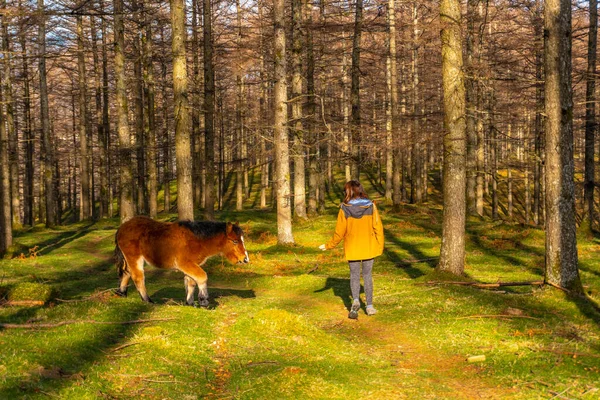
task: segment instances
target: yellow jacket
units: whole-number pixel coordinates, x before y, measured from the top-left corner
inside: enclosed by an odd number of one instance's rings
[[[326,249],[331,249],[338,245],[341,240],[344,239],[344,249],[346,259],[351,261],[356,260],[364,260],[376,257],[383,253],[384,243],[384,238],[383,227],[379,213],[375,204],[367,199],[353,199],[348,204],[344,203],[340,206],[334,235],[331,240],[326,243]]]

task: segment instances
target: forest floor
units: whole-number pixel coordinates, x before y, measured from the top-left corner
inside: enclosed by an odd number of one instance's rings
[[[435,273],[441,234],[441,209],[435,206],[405,207],[394,210],[379,202],[386,234],[386,251],[374,264],[376,316],[368,317],[362,308],[358,320],[347,319],[350,301],[349,274],[342,247],[323,253],[318,248],[333,232],[337,210],[333,200],[325,215],[294,223],[295,246],[277,246],[275,216],[271,211],[222,212],[220,220],[241,221],[252,263],[234,266],[217,257],[208,262],[210,309],[184,307],[183,275],[147,267],[146,285],[156,305],[143,303],[132,286],[129,298],[117,298],[110,290],[118,285],[112,258],[117,219],[90,224],[71,224],[52,231],[39,227],[18,232],[16,258],[0,260],[0,324],[53,324],[68,321],[66,325],[44,328],[0,328],[0,398],[56,398],[79,399],[113,398],[188,399],[400,399],[404,398],[461,399],[494,398],[533,399],[591,399],[600,398],[600,314],[595,307],[600,296],[600,239],[579,235],[580,274],[589,299],[573,299],[556,288],[535,286],[507,287],[492,290],[433,283],[456,279]],[[544,232],[531,226],[470,219],[468,226],[466,281],[482,282],[542,280],[544,260]],[[486,356],[484,361],[468,363],[470,356]],[[45,294],[38,304],[24,304]],[[161,219],[173,219],[174,215],[163,214]]]

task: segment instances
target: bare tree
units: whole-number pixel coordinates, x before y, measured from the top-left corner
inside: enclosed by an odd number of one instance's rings
[[[587,56],[586,91],[585,136],[585,174],[584,181],[584,225],[587,224],[587,229],[592,230],[594,221],[595,164],[594,159],[595,154],[596,114],[595,104],[596,100],[595,90],[596,76],[598,13],[597,6],[597,0],[589,0],[589,27]]]
[[[171,0],[172,37],[173,67],[174,102],[175,106],[175,137],[177,172],[177,199],[178,217],[182,220],[193,220],[194,216],[193,203],[192,174],[188,89],[186,53],[185,48],[186,35],[185,22],[185,0]]]
[[[133,178],[131,162],[131,158],[133,154],[129,129],[127,93],[126,84],[124,48],[125,50],[124,36],[123,13],[123,0],[114,0],[114,32],[115,38],[114,59],[114,66],[116,82],[117,116],[117,127],[119,142],[119,164],[120,180],[119,184],[120,194],[120,217],[122,223],[134,216],[133,189]]]
[[[80,207],[80,211],[79,216],[81,220],[89,219],[91,215],[90,192],[90,159],[88,147],[88,139],[89,135],[88,128],[87,87],[87,79],[86,75],[84,41],[83,16],[77,15],[77,47],[79,99],[79,116],[80,164],[80,180],[81,184]]]
[[[290,198],[290,186],[289,149],[287,125],[287,94],[286,71],[286,53],[285,20],[284,0],[274,0],[273,10],[274,36],[274,53],[275,61],[274,78],[275,82],[274,93],[274,134],[275,156],[275,170],[278,238],[280,244],[294,243],[292,232],[292,220]]]
[[[205,135],[205,164],[206,170],[205,199],[205,215],[206,219],[214,219],[215,185],[215,120],[214,116],[215,104],[215,78],[213,54],[213,42],[211,0],[203,0],[203,11],[204,65],[204,101]]]
[[[567,0],[546,0],[544,11],[544,27],[545,35],[544,58],[545,73],[546,157],[545,171],[546,179],[546,257],[545,280],[578,293],[583,291],[579,277],[576,235],[573,143],[573,110],[571,73],[572,69],[571,56],[572,37],[571,22],[571,2]]]
[[[466,202],[466,179],[465,162],[466,140],[466,121],[465,88],[464,84],[461,30],[461,12],[459,0],[441,0],[440,7],[440,16],[442,24],[442,71],[444,98],[444,137],[443,141],[444,151],[443,180],[443,213],[442,242],[438,269],[458,275],[463,274],[465,257],[465,224]]]
[[[57,221],[54,173],[55,160],[54,159],[54,149],[52,145],[51,138],[48,99],[47,77],[46,64],[46,22],[44,0],[37,0],[39,17],[38,26],[38,65],[40,85],[39,95],[40,99],[40,104],[44,169],[44,191],[46,226],[50,228],[55,226],[60,221]]]

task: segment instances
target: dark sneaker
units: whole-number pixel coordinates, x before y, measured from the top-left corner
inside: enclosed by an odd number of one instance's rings
[[[366,307],[366,314],[369,316],[375,315],[377,312],[377,310],[371,305],[370,305]]]
[[[351,309],[348,315],[348,318],[353,319],[357,319],[358,317],[358,312],[360,308],[360,302],[355,300],[352,305],[351,308]]]

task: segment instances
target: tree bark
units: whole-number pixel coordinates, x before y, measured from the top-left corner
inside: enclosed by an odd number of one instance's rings
[[[157,198],[158,192],[157,149],[156,127],[155,116],[155,85],[153,65],[152,26],[152,21],[148,16],[147,12],[143,12],[145,30],[142,39],[144,95],[146,103],[146,111],[144,114],[144,135],[146,144],[146,148],[148,200],[148,210],[150,218],[156,218],[158,210],[158,202]],[[142,5],[142,11],[146,10],[147,3],[143,0]]]
[[[466,113],[461,34],[461,15],[460,2],[456,0],[441,0],[440,7],[440,17],[442,25],[441,37],[442,41],[442,74],[444,94],[444,136],[443,140],[444,152],[443,181],[443,213],[442,242],[438,269],[460,275],[464,272],[465,250],[466,177],[465,164],[466,140]]]
[[[598,17],[597,0],[589,0],[589,18],[590,22],[588,38],[587,68],[586,79],[586,103],[585,126],[585,161],[584,184],[584,212],[583,216],[584,220],[583,225],[587,230],[592,231],[595,217],[594,208],[595,166],[594,158],[595,154],[596,115],[595,107],[596,97],[595,92],[596,74]]]
[[[26,225],[33,226],[35,221],[34,200],[35,175],[34,166],[34,141],[31,117],[31,110],[29,70],[26,30],[25,25],[25,21],[21,19],[20,24],[21,24],[19,37],[22,54],[22,75],[24,95],[23,102],[23,121],[25,165],[25,175],[23,193],[24,191],[24,222]]]
[[[119,153],[120,219],[122,223],[128,220],[134,216],[133,190],[132,158],[133,152],[129,128],[127,93],[125,71],[125,60],[124,53],[125,49],[123,15],[123,0],[114,0],[114,25],[115,43],[114,54],[114,70],[116,82],[117,118],[117,129],[119,141]]]
[[[388,0],[388,22],[389,30],[388,34],[389,48],[389,78],[388,93],[390,113],[390,126],[386,134],[386,189],[385,198],[391,201],[394,199],[394,173],[399,172],[394,170],[394,156],[398,152],[394,150],[398,145],[399,137],[399,115],[397,59],[396,30],[396,13],[394,0]],[[396,195],[397,201],[393,204],[398,204],[400,200],[399,191]],[[398,184],[398,191],[400,189]]]
[[[477,0],[467,0],[467,23],[465,65],[467,76],[465,80],[467,116],[466,124],[467,134],[467,152],[466,156],[467,178],[467,211],[468,215],[477,215],[477,160],[477,126],[476,122],[477,104],[477,82],[475,76],[476,71],[474,63],[476,44],[476,36],[475,21],[477,14]]]
[[[204,67],[204,83],[205,81],[204,94],[205,130],[205,158],[206,174],[205,197],[205,218],[209,220],[214,219],[215,185],[215,123],[214,119],[215,101],[215,80],[213,53],[213,42],[211,0],[203,0],[203,9]]]
[[[102,82],[100,60],[97,43],[98,39],[97,33],[96,20],[96,16],[90,16],[90,22],[92,41],[91,39],[94,70],[95,84],[96,127],[98,140],[98,150],[100,185],[100,195],[98,211],[94,218],[102,219],[106,216],[108,207],[108,178],[106,153],[107,145],[106,147],[107,138],[104,131],[103,116],[102,93]]]
[[[351,173],[353,179],[360,180],[361,156],[361,140],[360,136],[361,128],[361,114],[360,91],[360,58],[363,17],[363,0],[356,0],[352,54],[351,77],[351,90],[350,94],[351,106],[351,120],[350,133],[353,150],[352,155]]]
[[[273,10],[274,36],[274,56],[275,60],[274,79],[275,83],[274,92],[274,134],[275,156],[275,171],[277,214],[278,243],[283,244],[295,243],[292,233],[292,217],[290,199],[290,183],[289,150],[287,123],[287,94],[286,71],[286,49],[284,0],[274,0]]]
[[[546,148],[545,178],[546,182],[546,258],[545,281],[577,293],[583,292],[579,276],[576,234],[573,143],[573,110],[571,73],[572,69],[571,56],[572,35],[571,24],[571,2],[567,0],[546,0],[544,11],[544,35],[545,39],[544,54],[545,78]]]
[[[12,223],[13,227],[17,227],[21,225],[21,220],[19,184],[19,163],[18,140],[17,130],[15,129],[14,106],[12,83],[11,51],[10,46],[8,15],[4,15],[2,19],[2,41],[3,63],[3,83],[4,87],[3,92],[4,99],[6,106],[6,126],[9,143],[9,161],[10,177],[11,195]],[[1,4],[2,8],[6,8],[6,0],[2,0]]]
[[[77,43],[78,75],[79,97],[79,117],[80,165],[80,183],[81,187],[80,196],[80,205],[79,220],[85,220],[89,219],[91,215],[90,210],[90,157],[88,147],[88,139],[89,135],[88,128],[87,89],[87,82],[85,62],[83,16],[77,15]]]
[[[302,111],[304,100],[302,86],[302,62],[303,38],[303,31],[302,27],[303,21],[303,9],[302,0],[292,0],[292,89],[292,98],[291,102],[293,127],[292,129],[293,139],[294,187],[294,213],[297,217],[306,219],[307,215],[306,203],[305,160],[305,152],[304,148],[305,134],[303,123],[303,115]]]
[[[46,22],[44,0],[38,0],[39,23],[38,30],[38,49],[39,63],[38,67],[40,83],[40,91],[39,89],[41,120],[43,153],[44,177],[44,198],[46,226],[52,228],[58,224],[56,216],[56,200],[54,180],[54,153],[51,139],[48,99],[46,63]]]
[[[173,63],[173,80],[175,112],[175,135],[177,178],[177,200],[178,216],[180,220],[193,220],[194,216],[193,201],[192,176],[190,130],[186,52],[185,45],[186,39],[185,18],[185,0],[171,0],[172,41]]]
[[[11,206],[10,166],[9,159],[9,140],[5,120],[4,107],[0,106],[0,255],[4,254],[8,248],[12,245],[12,229]],[[4,99],[2,91],[3,87],[2,77],[0,77],[0,101]]]

